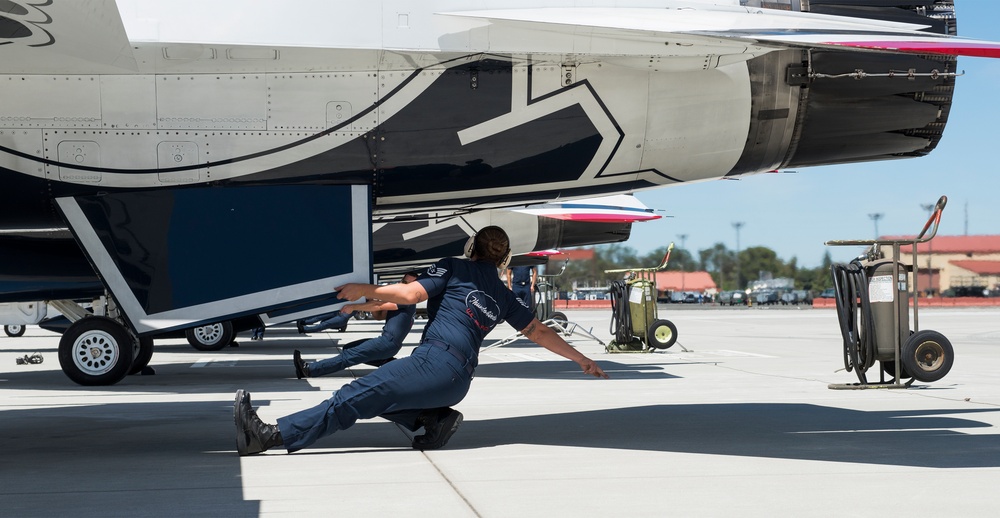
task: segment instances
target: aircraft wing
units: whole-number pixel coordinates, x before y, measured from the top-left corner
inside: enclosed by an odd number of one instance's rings
[[[537,8],[480,10],[439,13],[446,16],[485,19],[500,33],[505,29],[543,28],[556,33],[607,37],[621,41],[661,42],[658,54],[664,56],[709,52],[713,54],[758,54],[774,48],[828,48],[849,47],[888,52],[994,57],[1000,57],[1000,43],[921,32],[925,25],[792,11],[707,5],[693,7],[663,8],[586,7],[564,8]],[[503,51],[494,45],[490,50]]]

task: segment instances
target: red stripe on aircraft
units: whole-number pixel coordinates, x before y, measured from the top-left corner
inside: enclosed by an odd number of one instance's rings
[[[927,42],[895,41],[859,41],[855,42],[828,42],[833,45],[882,50],[893,50],[912,53],[925,54],[957,55],[975,57],[1000,58],[1000,45],[976,43],[963,43],[959,41]]]
[[[647,221],[661,218],[662,216],[648,213],[640,214],[626,214],[586,213],[560,213],[558,214],[544,214],[545,217],[562,220],[585,222],[616,223],[630,223],[640,221]]]

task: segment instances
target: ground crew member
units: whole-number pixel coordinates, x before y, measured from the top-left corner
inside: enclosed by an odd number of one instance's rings
[[[509,269],[507,273],[507,282],[508,286],[514,293],[529,309],[533,309],[533,296],[537,279],[537,266],[518,266]]]
[[[386,321],[380,336],[353,344],[345,345],[341,354],[334,357],[311,363],[303,361],[299,350],[293,351],[293,360],[297,378],[317,377],[331,374],[362,363],[368,363],[379,366],[390,361],[401,348],[403,341],[412,328],[416,307],[415,305],[399,305],[389,302],[370,301],[364,304],[345,305],[341,311],[346,314],[355,311],[370,311],[375,318]],[[404,285],[419,278],[419,272],[408,272],[401,278]]]
[[[425,433],[412,439],[413,449],[428,450],[443,447],[462,422],[462,414],[450,407],[463,399],[469,388],[478,360],[478,352],[484,338],[500,320],[505,320],[527,337],[547,349],[577,363],[585,373],[601,378],[608,377],[595,362],[573,348],[551,329],[539,322],[498,279],[497,269],[505,269],[510,256],[509,240],[502,228],[492,226],[481,229],[465,248],[470,260],[446,258],[438,262],[414,283],[379,286],[367,284],[348,284],[338,288],[340,297],[349,300],[364,298],[411,305],[427,299],[429,319],[420,344],[410,356],[390,362],[342,387],[329,399],[316,406],[278,419],[277,425],[263,423],[253,409],[249,392],[237,390],[234,406],[238,454],[254,454],[282,444],[289,453],[304,448],[321,438],[351,426],[358,420],[381,416],[415,432],[423,426]]]

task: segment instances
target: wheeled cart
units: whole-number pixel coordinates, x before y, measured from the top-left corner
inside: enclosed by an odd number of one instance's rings
[[[918,312],[918,275],[913,275],[912,292],[908,278],[917,262],[917,245],[935,238],[947,197],[941,196],[933,212],[916,238],[891,240],[846,240],[825,242],[830,246],[869,245],[869,250],[848,264],[833,264],[832,269],[835,287],[837,311],[844,342],[844,363],[846,370],[856,372],[858,384],[830,384],[830,389],[906,388],[915,381],[930,382],[939,380],[949,372],[955,359],[952,344],[939,332],[919,329]],[[876,362],[881,362],[879,383],[868,382],[866,371]],[[912,247],[912,263],[908,265],[901,263],[901,248],[904,244]],[[913,324],[911,329],[909,301],[912,297]],[[891,247],[891,256],[887,258],[882,247]],[[894,377],[888,381],[884,380],[887,373]]]
[[[605,270],[605,273],[625,273],[625,280],[613,282],[610,288],[613,315],[611,325],[611,331],[615,338],[605,347],[608,353],[622,352],[650,352],[655,349],[667,349],[677,342],[677,328],[671,321],[658,318],[656,300],[657,290],[655,280],[655,273],[666,268],[673,246],[671,242],[664,257],[659,266],[650,268]]]

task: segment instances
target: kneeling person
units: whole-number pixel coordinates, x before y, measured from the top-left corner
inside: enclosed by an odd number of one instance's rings
[[[572,347],[554,331],[541,323],[498,278],[498,269],[506,268],[510,253],[509,238],[501,228],[492,226],[478,231],[468,252],[471,260],[447,258],[438,262],[413,283],[382,286],[350,284],[337,288],[342,298],[350,300],[369,299],[407,304],[428,300],[428,320],[420,344],[409,356],[390,362],[342,387],[329,399],[313,407],[279,418],[276,425],[264,424],[253,409],[250,394],[241,389],[237,392],[234,410],[238,454],[245,455],[259,453],[275,446],[283,446],[289,452],[297,451],[334,432],[351,427],[358,420],[380,416],[415,432],[423,426],[425,433],[412,439],[414,449],[431,450],[444,446],[462,422],[463,414],[449,407],[462,401],[469,389],[478,360],[479,349],[486,336],[502,319],[541,346],[578,364],[583,373],[600,378],[608,377],[595,362]]]

